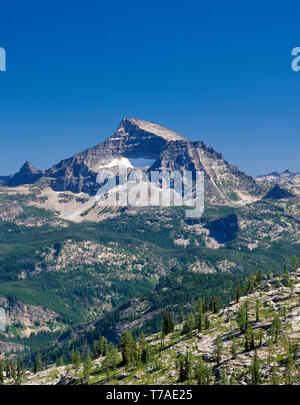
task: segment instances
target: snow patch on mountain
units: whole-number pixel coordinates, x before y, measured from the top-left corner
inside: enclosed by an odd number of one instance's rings
[[[129,168],[143,168],[152,166],[155,161],[155,159],[135,158],[130,158],[120,157],[122,158],[117,158],[110,161],[103,165],[99,165],[99,169],[105,169],[119,166]]]

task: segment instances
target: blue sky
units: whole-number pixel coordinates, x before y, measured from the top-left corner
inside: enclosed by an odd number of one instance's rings
[[[254,175],[287,168],[300,172],[299,158],[300,144],[300,72],[292,72],[291,65],[293,48],[300,45],[299,2],[293,1],[212,1],[110,1],[11,1],[0,4],[0,46],[7,50],[7,72],[0,72],[0,132],[1,136],[0,175],[16,172],[25,160],[30,160],[39,169],[47,168],[61,160],[102,141],[113,133],[122,117],[136,117],[160,123],[194,140],[202,140],[223,154],[226,159],[248,173]]]

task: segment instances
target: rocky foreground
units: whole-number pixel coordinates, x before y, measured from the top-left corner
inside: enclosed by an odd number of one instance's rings
[[[300,384],[300,352],[299,348],[300,330],[300,268],[277,278],[270,275],[259,283],[250,278],[250,293],[239,298],[239,302],[234,301],[227,307],[216,313],[210,312],[204,314],[202,330],[196,328],[196,321],[191,328],[190,316],[182,324],[176,325],[174,331],[162,337],[161,333],[138,339],[135,343],[137,361],[129,357],[126,366],[122,360],[122,352],[115,349],[108,350],[107,354],[82,363],[63,365],[53,365],[44,370],[35,373],[25,372],[19,383],[26,385],[89,384],[199,384]],[[5,378],[5,384],[16,384],[12,378]]]

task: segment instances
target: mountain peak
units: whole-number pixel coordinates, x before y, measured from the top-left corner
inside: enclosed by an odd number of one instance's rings
[[[38,170],[34,168],[34,167],[30,161],[26,161],[22,167],[21,168],[19,172],[22,173],[30,173],[35,174],[39,172]]]
[[[30,161],[26,161],[19,171],[11,177],[8,183],[9,186],[18,186],[24,184],[32,184],[36,181],[42,176],[42,172],[34,168]]]
[[[171,130],[156,123],[136,118],[126,118],[125,116],[122,120],[117,130],[124,128],[126,130],[133,126],[141,130],[155,135],[163,138],[168,141],[176,141],[180,140],[187,141],[187,138]]]

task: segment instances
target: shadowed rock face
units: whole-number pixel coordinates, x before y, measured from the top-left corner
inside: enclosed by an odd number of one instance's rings
[[[277,184],[275,184],[265,195],[263,198],[264,199],[272,199],[277,200],[282,199],[295,197],[294,195],[287,190],[281,187]]]
[[[42,177],[42,172],[35,169],[29,161],[26,161],[24,165],[21,168],[19,172],[12,176],[8,183],[9,186],[18,186],[24,184],[32,184],[34,183]]]
[[[19,172],[13,176],[9,183],[11,185],[31,184],[40,179],[42,183],[57,191],[64,191],[68,190],[77,193],[84,192],[92,195],[96,194],[99,186],[96,182],[99,167],[108,164],[114,159],[120,158],[145,159],[151,159],[155,162],[151,167],[143,169],[148,173],[152,170],[172,170],[189,171],[203,170],[205,175],[205,196],[208,201],[222,203],[231,201],[238,201],[240,197],[238,193],[253,197],[261,195],[261,189],[253,178],[245,174],[224,160],[221,154],[208,147],[202,142],[192,142],[175,132],[154,123],[134,118],[124,118],[113,135],[104,142],[75,155],[42,172],[34,169],[30,163],[26,162]]]
[[[229,215],[213,221],[209,221],[206,225],[206,227],[210,232],[210,236],[217,240],[220,243],[226,243],[232,241],[236,236],[239,231],[238,218],[234,213]]]

